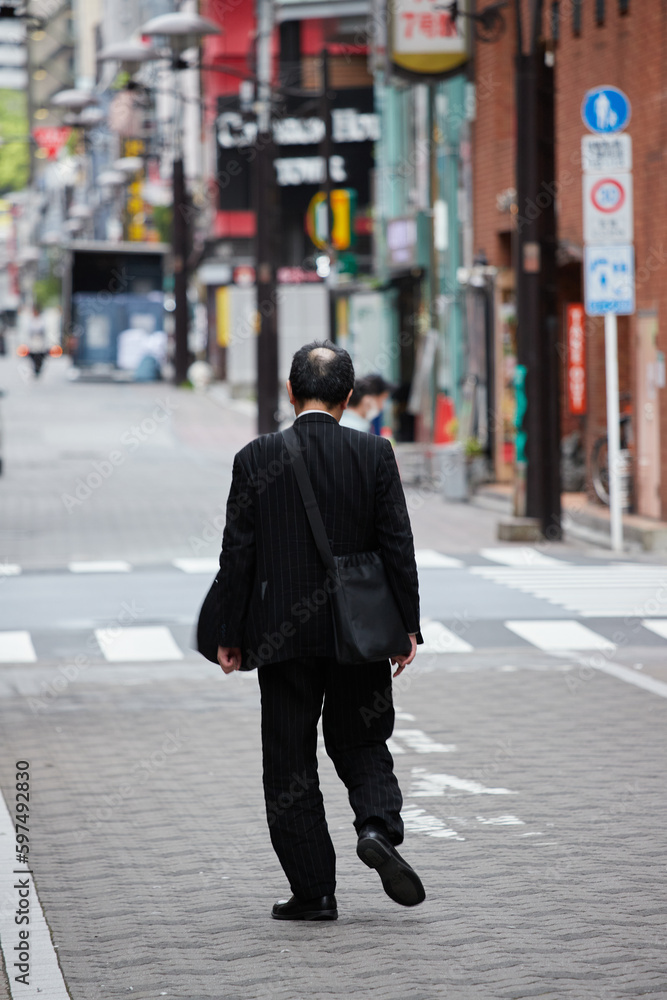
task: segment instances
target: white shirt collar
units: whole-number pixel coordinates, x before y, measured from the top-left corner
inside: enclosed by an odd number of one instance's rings
[[[315,409],[305,409],[295,418],[297,419],[306,414],[313,413],[322,414],[330,417],[335,420],[337,419],[332,414],[327,412],[323,410]]]

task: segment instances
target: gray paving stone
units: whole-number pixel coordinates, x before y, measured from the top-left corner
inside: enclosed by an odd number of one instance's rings
[[[667,812],[663,769],[666,702],[606,676],[597,676],[573,694],[559,669],[499,671],[488,654],[478,656],[476,668],[452,674],[437,657],[396,699],[426,735],[457,746],[455,753],[397,755],[396,764],[408,805],[417,806],[461,832],[461,842],[409,832],[404,852],[425,878],[427,901],[414,911],[397,908],[381,891],[376,875],[358,863],[346,797],[326,757],[320,767],[329,820],[339,857],[339,922],[326,926],[271,922],[268,909],[287,889],[268,840],[261,798],[258,699],[252,678],[188,675],[185,663],[167,677],[143,667],[132,679],[97,665],[46,711],[34,716],[24,697],[4,698],[0,706],[5,762],[18,753],[31,759],[34,789],[34,865],[38,888],[73,1000],[168,996],[192,1000],[345,997],[504,998],[543,997],[603,1000],[666,996],[664,829]],[[449,794],[431,798],[410,796],[415,767],[509,789],[516,795]],[[512,813],[523,825],[490,825],[481,821]],[[6,790],[11,776],[3,765],[2,783]]]

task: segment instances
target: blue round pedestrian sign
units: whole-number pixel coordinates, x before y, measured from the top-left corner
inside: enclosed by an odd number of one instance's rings
[[[629,99],[621,90],[612,86],[592,88],[585,95],[581,109],[581,113],[584,123],[592,132],[600,134],[609,134],[619,132],[626,128],[630,120],[631,114],[631,108]]]

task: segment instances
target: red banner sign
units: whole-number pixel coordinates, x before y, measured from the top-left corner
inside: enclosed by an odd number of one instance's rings
[[[72,130],[70,127],[62,126],[45,126],[33,128],[33,136],[38,146],[45,151],[48,159],[55,159],[58,153],[68,140]]]
[[[570,413],[574,415],[584,415],[587,409],[586,386],[585,337],[584,325],[585,315],[583,304],[569,304],[567,308],[567,380],[568,400]]]

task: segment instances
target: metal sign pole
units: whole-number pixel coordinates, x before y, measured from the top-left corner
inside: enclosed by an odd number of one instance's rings
[[[615,313],[607,313],[604,318],[605,330],[606,401],[607,407],[608,469],[609,484],[611,541],[613,552],[623,552],[623,531],[620,484],[620,423],[617,336],[617,318]]]

